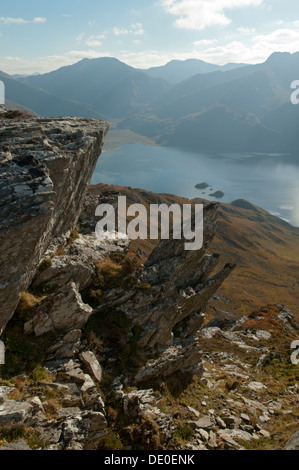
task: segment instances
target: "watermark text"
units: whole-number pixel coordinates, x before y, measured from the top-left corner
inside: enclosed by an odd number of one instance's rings
[[[0,80],[0,105],[4,105],[5,103],[5,87],[4,82]]]
[[[299,340],[295,340],[297,341],[293,341],[291,345],[291,349],[295,349],[291,356],[291,360],[292,364],[297,365],[299,364]]]
[[[111,204],[100,204],[97,208],[95,214],[98,217],[102,217],[96,226],[96,236],[100,239],[117,239],[128,238],[133,240],[140,239],[174,239],[185,239],[184,250],[200,250],[203,244],[203,204],[195,204],[192,208],[192,204],[183,204],[182,208],[179,204],[173,204],[169,206],[165,204],[151,204],[149,210],[142,204],[132,204],[127,209],[126,196],[119,196],[117,209]]]
[[[0,365],[4,365],[5,363],[5,347],[3,342],[1,340],[0,343]]]
[[[296,80],[291,83],[291,89],[292,89],[296,90],[291,94],[291,103],[295,105],[298,105],[299,103],[299,80]]]

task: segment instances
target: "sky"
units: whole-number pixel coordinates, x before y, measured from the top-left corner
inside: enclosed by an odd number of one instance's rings
[[[270,54],[277,51],[299,52],[299,0],[119,0],[6,0],[2,0],[0,8],[0,70],[10,74],[44,73],[79,61],[84,58],[115,57],[131,66],[141,68],[163,65],[173,59],[184,60],[190,58],[196,58],[212,63],[222,65],[229,62],[256,63],[265,61]]]

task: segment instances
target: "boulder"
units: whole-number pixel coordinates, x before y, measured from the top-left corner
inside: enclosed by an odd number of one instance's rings
[[[165,377],[179,371],[200,374],[202,371],[201,362],[202,352],[196,339],[190,341],[184,346],[180,345],[171,347],[165,350],[161,356],[156,360],[149,361],[148,363],[139,370],[135,378],[136,383],[137,383],[152,379],[158,376]]]
[[[31,449],[28,445],[24,440],[18,440],[11,443],[5,444],[1,446],[0,447],[0,451],[30,451]]]
[[[102,368],[97,359],[94,353],[90,351],[86,351],[81,354],[80,357],[81,360],[89,372],[93,377],[96,381],[101,382],[103,377],[103,372]]]
[[[48,296],[39,306],[36,314],[34,318],[26,323],[23,330],[28,334],[34,332],[36,336],[40,336],[50,331],[57,330],[81,329],[84,325],[92,313],[92,308],[88,305],[83,303],[82,299],[77,286],[74,282],[71,282],[63,287],[57,292]]]

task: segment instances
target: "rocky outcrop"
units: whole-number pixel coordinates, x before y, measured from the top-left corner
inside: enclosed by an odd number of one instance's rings
[[[0,334],[12,315],[17,305],[21,291],[29,284],[35,273],[36,267],[53,239],[62,235],[74,228],[79,216],[89,182],[102,149],[104,139],[109,127],[107,123],[92,119],[66,118],[47,119],[34,117],[21,118],[16,120],[6,119],[3,114],[0,120],[0,172],[1,176],[0,191],[0,234],[1,256],[0,291]]]
[[[82,302],[82,300],[75,283],[71,282],[63,287],[57,292],[47,297],[38,308],[36,316],[25,324],[24,329],[26,333],[30,333],[34,332],[36,336],[40,336],[50,331],[57,330],[67,330],[70,326],[74,329],[78,329],[82,328],[92,313],[92,308]]]
[[[15,425],[25,429],[31,428],[39,436],[40,442],[47,446],[47,450],[72,450],[95,449],[98,443],[107,433],[107,425],[105,407],[103,400],[97,390],[95,383],[89,375],[84,373],[78,361],[55,361],[48,364],[46,369],[51,375],[52,380],[47,383],[39,382],[39,392],[43,401],[37,396],[23,400],[9,399],[9,394],[14,392],[14,386],[8,387],[0,387],[0,427],[10,428]],[[55,409],[51,408],[51,416],[48,415],[50,403],[42,397],[46,390],[51,390],[53,394],[57,396]],[[18,450],[11,445],[0,450]]]
[[[138,293],[135,289],[124,291],[120,289],[111,290],[103,300],[101,305],[95,314],[107,309],[121,312],[128,317],[132,325],[132,333],[138,336],[137,345],[145,354],[159,351],[162,355],[157,361],[153,361],[137,374],[136,378],[137,382],[159,376],[166,376],[181,370],[199,369],[200,353],[195,335],[202,325],[204,320],[204,311],[207,304],[222,283],[235,267],[235,264],[228,264],[216,274],[210,276],[220,259],[218,254],[209,255],[206,252],[216,232],[217,216],[219,205],[213,203],[204,207],[204,236],[202,249],[195,251],[184,251],[184,240],[162,240],[154,250],[145,265],[143,273],[139,279],[141,288]],[[141,287],[147,285],[147,290]]]
[[[201,371],[201,362],[202,352],[196,339],[197,338],[192,338],[185,344],[171,347],[166,349],[163,353],[160,358],[149,362],[139,370],[135,378],[136,383],[142,382],[154,379],[156,377],[166,377],[179,371],[183,373],[188,372],[192,374],[199,374]]]

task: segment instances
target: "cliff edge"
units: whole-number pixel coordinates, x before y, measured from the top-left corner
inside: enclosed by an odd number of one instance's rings
[[[19,112],[5,111],[2,107],[0,118],[0,234],[1,256],[0,291],[0,334],[12,316],[17,305],[22,290],[28,286],[35,272],[36,267],[53,238],[59,237],[72,229],[76,224],[94,168],[101,153],[105,136],[109,128],[109,124],[94,119],[64,118],[47,119],[23,115]]]

